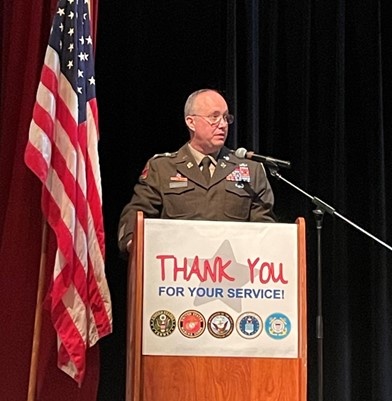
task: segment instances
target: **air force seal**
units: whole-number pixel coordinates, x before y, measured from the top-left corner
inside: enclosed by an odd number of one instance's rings
[[[247,339],[252,339],[260,335],[263,329],[263,323],[260,317],[256,314],[252,312],[248,312],[241,314],[238,318],[236,322],[236,329],[240,336]]]

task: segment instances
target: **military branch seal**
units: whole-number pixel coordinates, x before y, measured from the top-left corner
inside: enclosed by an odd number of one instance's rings
[[[229,336],[233,332],[234,326],[234,322],[232,317],[228,313],[220,311],[213,314],[209,317],[207,327],[210,334],[216,338],[225,338]]]
[[[181,334],[188,338],[195,338],[200,337],[204,333],[206,326],[206,322],[204,316],[199,312],[195,310],[187,310],[181,314],[178,320],[178,328]]]
[[[244,338],[248,339],[252,339],[260,335],[263,329],[263,323],[261,318],[255,313],[251,312],[247,312],[242,314],[237,318],[236,325],[237,332]]]
[[[166,337],[173,333],[176,327],[176,321],[174,315],[170,312],[166,310],[159,310],[152,315],[150,319],[150,328],[154,334],[160,337]]]

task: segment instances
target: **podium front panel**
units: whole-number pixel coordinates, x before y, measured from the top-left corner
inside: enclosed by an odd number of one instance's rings
[[[144,355],[291,358],[298,358],[298,281],[297,224],[212,222],[146,219],[144,233],[143,348]]]
[[[304,218],[298,218],[296,224],[282,224],[214,222],[145,219],[139,211],[129,266],[128,301],[126,401],[154,401],[159,399],[174,401],[234,401],[242,400],[307,401],[306,247]]]

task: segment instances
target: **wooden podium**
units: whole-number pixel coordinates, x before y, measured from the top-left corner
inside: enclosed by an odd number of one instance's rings
[[[143,310],[143,298],[144,222],[143,215],[140,211],[137,216],[137,221],[129,264],[128,279],[127,356],[126,385],[126,401],[154,401],[158,400],[183,401],[306,401],[307,393],[307,321],[306,298],[306,258],[305,223],[303,218],[298,218],[296,222],[298,236],[297,240],[298,248],[298,358],[223,357],[142,355],[143,330],[142,326]]]

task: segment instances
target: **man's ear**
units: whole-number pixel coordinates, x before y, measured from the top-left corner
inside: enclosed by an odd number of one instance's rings
[[[192,116],[187,116],[185,120],[187,126],[189,130],[193,132],[195,131],[194,120]]]

